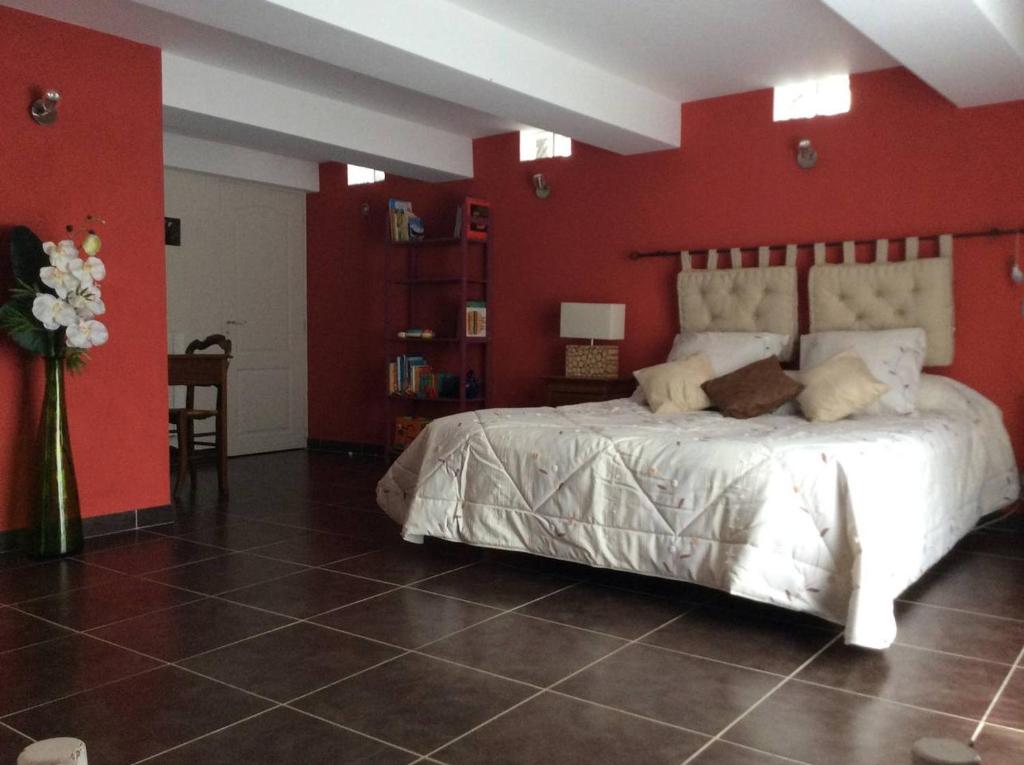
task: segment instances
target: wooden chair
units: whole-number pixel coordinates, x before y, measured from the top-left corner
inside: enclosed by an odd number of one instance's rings
[[[184,485],[187,474],[191,474],[193,489],[195,485],[195,463],[208,453],[217,460],[219,494],[224,497],[228,496],[227,464],[227,374],[232,345],[230,339],[218,334],[192,341],[187,347],[185,354],[173,354],[168,357],[168,385],[186,387],[185,407],[169,409],[169,422],[178,438],[178,447],[171,450],[178,456],[177,475],[174,494],[178,495]],[[195,405],[195,387],[212,386],[216,391],[215,409],[198,409]],[[196,437],[195,423],[212,418],[216,421],[212,440]],[[206,354],[196,353],[214,346],[221,347],[223,354]],[[196,446],[205,447],[197,452]]]

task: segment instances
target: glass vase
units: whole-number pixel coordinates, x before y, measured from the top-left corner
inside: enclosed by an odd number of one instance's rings
[[[83,536],[77,486],[68,431],[65,391],[65,359],[46,357],[45,362],[45,389],[41,422],[41,458],[39,468],[39,493],[27,539],[27,553],[33,557],[48,558],[70,555],[81,551]]]

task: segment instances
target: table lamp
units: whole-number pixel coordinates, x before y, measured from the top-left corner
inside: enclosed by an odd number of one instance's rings
[[[581,338],[591,340],[589,345],[566,345],[565,376],[570,377],[598,378],[617,377],[619,369],[619,350],[617,345],[595,345],[594,340],[620,340],[624,338],[625,304],[573,303],[561,303],[560,334],[561,338]]]

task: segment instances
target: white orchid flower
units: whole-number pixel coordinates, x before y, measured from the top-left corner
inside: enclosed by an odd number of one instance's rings
[[[105,305],[101,298],[100,290],[94,287],[91,291],[81,291],[71,294],[67,297],[67,302],[75,311],[78,317],[82,319],[91,319],[97,316],[105,313]]]
[[[78,258],[79,254],[72,240],[63,240],[56,244],[51,241],[43,243],[42,247],[44,252],[48,257],[52,266],[63,266],[70,260]]]
[[[66,331],[66,342],[69,347],[85,349],[102,345],[106,343],[109,336],[108,331],[104,324],[99,321],[88,319],[81,319],[69,326]]]
[[[74,292],[81,284],[71,271],[76,265],[82,263],[81,259],[67,257],[59,251],[55,251],[50,256],[52,266],[40,268],[40,278],[44,285],[54,290],[61,299],[66,298],[69,293]]]
[[[32,308],[33,316],[40,321],[46,330],[55,330],[62,326],[69,327],[79,321],[75,311],[68,303],[51,295],[39,293],[34,300]]]
[[[97,257],[88,257],[84,261],[76,258],[69,261],[69,266],[71,273],[79,282],[82,287],[91,287],[94,283],[102,280],[106,275],[105,266],[101,259]]]

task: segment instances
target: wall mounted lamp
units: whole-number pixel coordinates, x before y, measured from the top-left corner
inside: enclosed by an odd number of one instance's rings
[[[57,109],[61,96],[60,92],[52,89],[45,91],[41,97],[32,102],[30,106],[30,114],[32,118],[37,124],[44,125],[49,125],[56,121],[58,114]]]
[[[810,139],[800,139],[797,144],[796,153],[796,162],[801,169],[811,169],[817,164],[818,154],[812,145]]]
[[[544,175],[540,173],[532,175],[532,182],[536,196],[541,199],[546,199],[550,194],[550,188]]]

